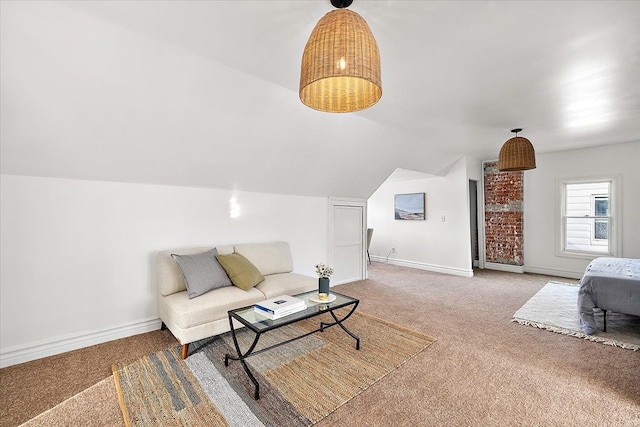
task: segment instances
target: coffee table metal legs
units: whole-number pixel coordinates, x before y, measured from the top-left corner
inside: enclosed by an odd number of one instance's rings
[[[360,340],[358,336],[353,333],[347,328],[342,323],[351,316],[355,311],[357,307],[358,303],[355,303],[352,307],[350,311],[346,316],[341,319],[337,318],[333,310],[329,311],[335,322],[329,323],[321,322],[320,331],[322,331],[327,328],[336,324],[349,335],[356,340],[356,350],[360,350]]]
[[[240,348],[237,338],[235,329],[233,323],[233,319],[229,313],[229,320],[234,344],[238,357],[229,354],[225,354],[225,366],[228,367],[229,359],[236,360],[240,361],[247,375],[254,385],[255,386],[254,399],[257,400],[259,399],[259,383],[250,370],[245,360],[245,359],[251,355],[257,344],[261,334],[256,334],[254,340],[248,350],[243,354]]]
[[[347,315],[339,319],[336,315],[333,310],[327,310],[335,321],[330,323],[320,322],[320,327],[317,329],[281,342],[254,352],[255,349],[261,335],[260,331],[257,333],[251,345],[247,351],[242,354],[237,338],[231,314],[229,312],[229,320],[234,346],[238,355],[236,356],[227,353],[224,360],[225,366],[229,366],[229,360],[238,360],[242,365],[245,372],[255,387],[254,396],[255,401],[259,399],[259,383],[250,370],[245,360],[249,357],[302,338],[308,336],[317,332],[321,332],[330,327],[337,325],[349,335],[356,340],[356,350],[360,350],[360,338],[343,325],[343,322],[351,316],[359,303],[355,302]]]

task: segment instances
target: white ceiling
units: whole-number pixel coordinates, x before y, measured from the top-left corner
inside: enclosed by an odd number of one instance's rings
[[[319,113],[304,106],[297,97],[301,53],[315,23],[332,8],[328,0],[254,1],[1,1],[1,173],[53,177],[194,186],[317,196],[367,197],[397,168],[438,175],[464,154],[482,160],[495,159],[511,128],[520,127],[539,153],[640,140],[640,1],[479,1],[355,0],[351,8],[367,20],[378,42],[382,60],[383,97],[379,103],[362,112],[346,114]]]

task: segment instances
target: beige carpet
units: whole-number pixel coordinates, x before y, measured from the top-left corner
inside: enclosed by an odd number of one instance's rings
[[[75,396],[110,376],[113,363],[134,361],[145,354],[175,345],[176,339],[166,330],[147,333],[77,350],[0,369],[0,426],[16,426],[34,417]],[[86,412],[91,412],[94,408],[88,408]],[[72,422],[67,418],[67,422]]]
[[[484,270],[475,271],[472,278],[452,276],[374,262],[369,269],[369,280],[337,286],[336,290],[361,299],[359,310],[379,315],[391,321],[437,337],[438,341],[319,422],[318,426],[494,426],[517,425],[557,426],[639,426],[640,422],[640,353],[550,333],[511,322],[514,313],[551,280],[570,281],[565,278]],[[65,399],[56,402],[54,398],[65,392],[66,383],[80,385],[85,375],[73,369],[66,369],[66,360],[74,355],[68,354],[56,358],[55,375],[45,381],[39,372],[48,372],[49,359],[0,370],[0,423],[4,427],[20,424],[10,420],[28,420],[47,408],[29,416],[32,404],[25,406],[22,402],[50,402],[51,407]],[[119,361],[118,352],[110,353],[108,344],[86,362],[106,371],[102,379],[109,375],[111,364]],[[58,419],[64,421],[48,425],[70,425],[84,413],[93,410],[88,406],[76,411],[58,411]],[[166,330],[135,337],[134,342],[149,348],[148,341],[164,339]],[[122,415],[116,405],[112,405],[112,412],[101,412],[106,424]],[[39,386],[26,389],[19,386],[19,378]],[[5,383],[5,371],[9,369],[12,380]],[[103,397],[97,393],[92,402],[97,402]],[[96,384],[89,379],[84,388]]]
[[[113,377],[108,377],[95,385],[65,401],[53,408],[26,422],[21,426],[28,427],[63,426],[72,427],[99,427],[108,426],[112,427],[125,426],[119,409]]]

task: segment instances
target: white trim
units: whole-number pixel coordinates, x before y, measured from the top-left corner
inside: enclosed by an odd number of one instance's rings
[[[558,215],[555,216],[556,225],[555,229],[556,234],[555,255],[559,257],[564,257],[586,259],[591,259],[598,256],[605,256],[618,257],[622,255],[621,209],[622,179],[621,175],[605,175],[597,177],[592,176],[580,178],[555,178],[556,192],[556,207]],[[609,241],[609,252],[593,252],[565,249],[566,235],[566,184],[597,183],[599,182],[609,182]]]
[[[538,274],[564,278],[576,279],[578,280],[582,278],[584,272],[578,272],[563,270],[531,266],[516,266],[487,262],[485,268],[519,274],[524,273]],[[434,265],[403,260],[393,259],[388,259],[383,256],[370,255],[373,262],[374,261],[412,268],[425,270],[454,275],[466,277],[473,277],[473,271],[469,271],[462,269]]]
[[[525,272],[535,274],[539,274],[557,277],[577,279],[581,279],[584,272],[578,272],[563,270],[532,266],[525,266]]]
[[[377,256],[371,255],[372,261],[384,262],[389,264],[406,267],[424,270],[453,275],[467,277],[473,277],[473,270],[462,269],[460,268],[435,265],[412,261],[395,259],[388,259],[382,256]]]
[[[81,332],[21,345],[15,346],[0,350],[0,368],[4,368],[10,366],[66,352],[131,336],[160,329],[161,323],[160,318],[154,317],[116,326]]]
[[[524,266],[520,266],[505,264],[490,262],[486,262],[485,264],[485,268],[495,270],[516,273],[524,273],[525,269],[525,267]]]

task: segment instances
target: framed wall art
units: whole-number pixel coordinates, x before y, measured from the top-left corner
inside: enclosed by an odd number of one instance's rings
[[[410,193],[408,194],[396,194],[394,197],[394,214],[396,220],[425,220],[425,193]]]

